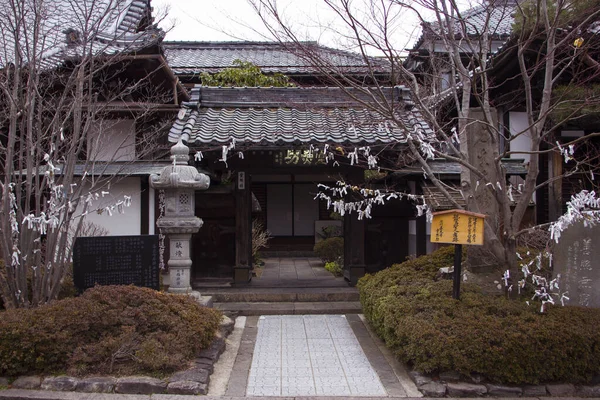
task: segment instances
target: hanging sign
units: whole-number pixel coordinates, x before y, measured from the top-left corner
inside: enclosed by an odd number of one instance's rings
[[[306,149],[304,150],[296,150],[288,149],[290,150],[276,152],[274,155],[274,161],[276,165],[285,166],[303,166],[326,165],[326,160],[324,153]]]
[[[433,219],[431,227],[431,242],[436,243],[463,244],[468,245],[483,245],[484,219],[486,215],[460,210],[450,210],[433,213]]]

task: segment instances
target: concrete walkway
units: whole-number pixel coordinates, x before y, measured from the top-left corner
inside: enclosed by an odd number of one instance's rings
[[[316,395],[347,396],[386,396],[387,394],[378,376],[368,361],[344,315],[289,315],[285,316],[260,316],[257,337],[246,392],[247,396],[312,396]]]
[[[357,314],[344,315],[294,316],[261,316],[247,317],[239,348],[225,391],[225,396],[235,397],[276,396],[304,396],[350,398],[354,396],[384,397],[421,397],[420,393],[402,366],[394,362],[390,363],[384,353],[387,349],[382,344],[375,341]],[[218,363],[215,367],[215,373],[220,373]]]

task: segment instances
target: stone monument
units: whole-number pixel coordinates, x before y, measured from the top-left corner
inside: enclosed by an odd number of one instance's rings
[[[182,293],[191,293],[191,271],[192,261],[190,257],[190,245],[191,235],[199,230],[203,223],[201,219],[195,216],[195,190],[207,190],[211,182],[208,176],[199,172],[195,167],[188,165],[189,155],[189,149],[180,139],[171,149],[171,158],[173,164],[164,168],[159,176],[154,174],[150,176],[150,185],[156,190],[165,190],[165,209],[164,216],[157,221],[157,226],[163,234],[167,235],[170,241],[170,256],[168,262],[170,281],[169,292]]]
[[[553,270],[554,276],[561,275],[559,282],[560,292],[566,292],[570,300],[565,305],[591,307],[600,307],[600,267],[597,263],[600,258],[600,226],[584,227],[582,223],[576,223],[561,234],[560,241],[555,247],[553,261]]]

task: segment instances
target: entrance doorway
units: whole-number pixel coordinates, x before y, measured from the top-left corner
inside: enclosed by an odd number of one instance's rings
[[[307,250],[312,250],[312,245],[314,245],[315,223],[319,218],[319,203],[314,200],[316,189],[315,184],[305,183],[268,183],[266,187],[266,226],[273,238],[271,243],[272,247],[278,247],[292,249],[305,246]]]
[[[304,236],[314,236],[314,222],[318,220],[319,214],[318,203],[314,199],[316,189],[314,184],[267,184],[267,228],[273,236],[291,236],[295,237]]]

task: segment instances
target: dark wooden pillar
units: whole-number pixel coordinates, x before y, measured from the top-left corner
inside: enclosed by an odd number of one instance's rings
[[[251,231],[251,192],[249,174],[245,171],[239,171],[236,175],[235,202],[236,212],[236,264],[234,268],[234,283],[246,283],[250,281],[252,276]]]
[[[344,278],[348,281],[350,285],[354,286],[361,277],[365,275],[366,268],[365,263],[365,235],[366,225],[365,220],[358,220],[356,212],[351,214],[346,214],[344,218]]]

